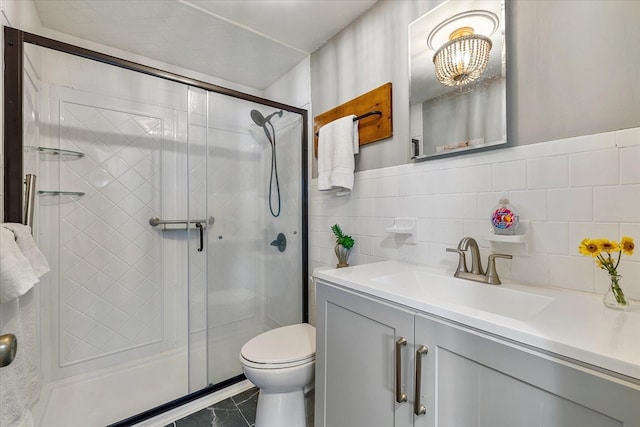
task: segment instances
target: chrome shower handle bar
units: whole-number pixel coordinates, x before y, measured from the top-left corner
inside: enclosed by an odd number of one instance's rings
[[[176,225],[183,224],[186,226],[189,224],[200,224],[204,228],[208,225],[214,224],[215,220],[212,216],[207,219],[181,220],[163,220],[157,217],[153,217],[149,219],[149,224],[154,227],[161,225]]]
[[[33,227],[34,205],[34,201],[36,182],[36,175],[32,174],[27,174],[24,181],[25,187],[25,199],[24,208],[23,223],[31,228],[31,232],[33,235]]]
[[[162,220],[157,217],[153,217],[149,219],[149,224],[154,227],[161,225],[163,226],[163,231],[171,230],[166,227],[168,225],[185,225],[185,229],[189,228],[190,224],[195,224],[195,226],[199,232],[199,246],[197,250],[198,252],[202,252],[204,248],[204,231],[207,227],[207,224],[212,224],[216,221],[212,216],[207,219],[183,220]]]

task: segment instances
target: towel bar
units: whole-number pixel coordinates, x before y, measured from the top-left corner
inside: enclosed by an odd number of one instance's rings
[[[380,111],[374,110],[367,113],[354,117],[353,122],[358,121],[364,118],[374,115],[382,116],[382,112]],[[317,136],[319,136],[319,131],[314,134]]]
[[[345,117],[350,115],[357,116],[360,121],[358,125],[358,133],[359,145],[361,146],[383,140],[393,136],[392,112],[392,83],[388,82],[379,87],[350,100],[314,117],[314,127],[313,131],[314,135],[314,156],[317,157],[318,153],[318,133],[321,127],[340,118]],[[374,119],[361,120],[371,115],[377,115]]]

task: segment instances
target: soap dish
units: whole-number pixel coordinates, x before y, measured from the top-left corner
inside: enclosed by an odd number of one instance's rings
[[[530,221],[520,221],[518,231],[522,234],[510,235],[499,235],[492,232],[488,234],[482,236],[484,240],[493,242],[508,243],[526,243],[528,239],[528,233],[530,225]]]
[[[483,235],[483,239],[489,241],[497,242],[512,243],[522,243],[526,242],[527,236],[525,235],[508,235],[486,234],[488,235]]]
[[[398,235],[404,239],[404,243],[409,243],[413,244],[417,243],[417,218],[413,217],[398,217],[394,219],[394,225],[391,227],[385,229],[386,232]]]

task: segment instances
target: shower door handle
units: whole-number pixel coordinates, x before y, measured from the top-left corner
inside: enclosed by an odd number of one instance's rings
[[[204,228],[202,223],[199,222],[195,224],[196,226],[199,230],[199,248],[196,250],[200,252],[204,251],[203,250],[204,244]]]
[[[31,228],[31,231],[33,235],[34,201],[36,182],[36,175],[32,174],[27,174],[24,181],[25,187],[25,197],[24,210],[23,223]]]

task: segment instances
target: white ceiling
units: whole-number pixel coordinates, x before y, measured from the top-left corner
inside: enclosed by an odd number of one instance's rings
[[[43,25],[47,28],[234,82],[263,90],[372,6],[377,0],[68,0],[34,0]]]

